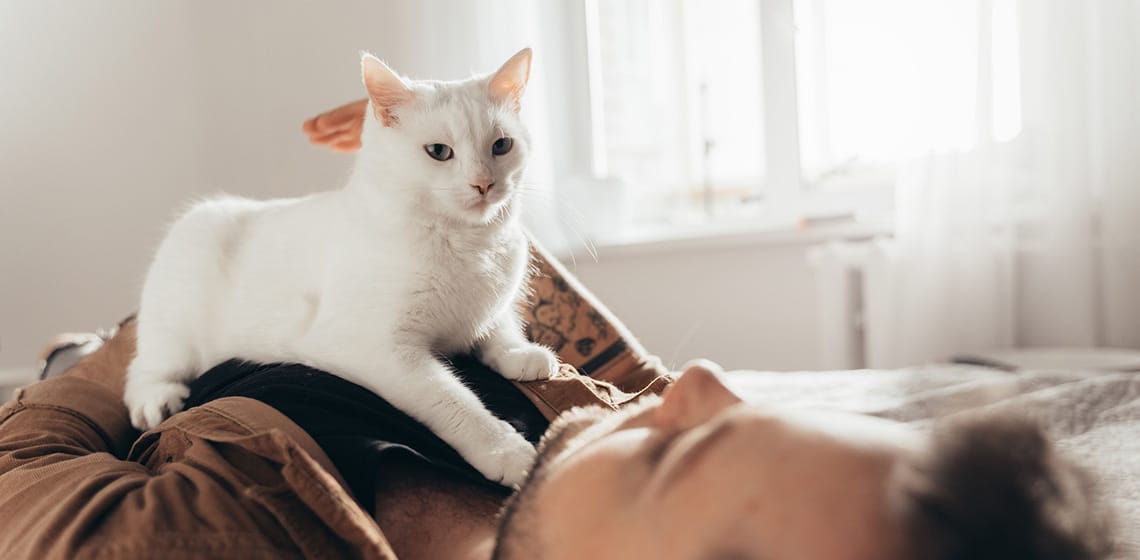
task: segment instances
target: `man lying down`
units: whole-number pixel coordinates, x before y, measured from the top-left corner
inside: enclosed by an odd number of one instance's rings
[[[519,384],[506,381],[471,358],[453,357],[453,366],[487,406],[540,448],[525,484],[515,491],[488,482],[432,433],[372,393],[335,376],[293,364],[223,363],[193,382],[186,409],[142,436],[131,428],[122,400],[124,371],[134,352],[134,323],[128,319],[112,338],[62,374],[21,390],[0,412],[0,558],[193,558],[658,559],[1093,559],[1111,555],[1111,519],[1089,475],[1059,454],[1035,426],[1012,418],[973,416],[925,432],[871,417],[822,411],[763,408],[744,402],[721,383],[717,366],[698,362],[673,381],[604,308],[551,259],[538,250],[528,318],[530,336],[556,348],[569,367],[552,380]],[[319,142],[351,150],[351,143],[325,133]]]
[[[764,409],[746,403],[723,384],[713,363],[691,365],[663,397],[648,397],[614,414],[595,408],[567,411],[548,430],[527,483],[508,501],[501,520],[496,554],[501,558],[646,558],[871,559],[1098,558],[1109,554],[1109,520],[1087,474],[1059,456],[1033,424],[1008,417],[979,417],[942,425],[932,434],[920,434],[900,424],[867,416],[818,410]]]
[[[662,396],[645,396],[615,412],[602,404],[566,410],[542,434],[538,459],[525,484],[514,493],[485,481],[421,428],[409,426],[373,394],[330,375],[296,366],[247,366],[234,363],[214,369],[194,386],[191,407],[135,441],[120,399],[123,366],[131,352],[133,324],[128,321],[108,343],[62,375],[26,389],[0,412],[0,556],[5,558],[296,557],[418,558],[677,559],[757,558],[772,559],[1078,559],[1107,557],[1110,548],[1109,519],[1087,475],[1057,453],[1032,425],[1010,419],[981,417],[942,426],[929,435],[877,418],[819,411],[763,409],[747,404],[725,387],[710,363],[691,365]],[[528,434],[544,423],[511,388],[475,383],[493,408]]]

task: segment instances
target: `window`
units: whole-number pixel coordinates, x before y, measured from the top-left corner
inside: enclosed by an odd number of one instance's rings
[[[888,203],[897,164],[933,150],[967,149],[980,140],[1009,140],[1019,130],[1015,0],[585,0],[592,55],[590,65],[593,111],[594,173],[602,177],[620,177],[636,193],[643,221],[721,221],[732,214],[747,219],[799,219],[821,214],[851,214],[864,204]],[[992,105],[991,122],[978,122],[975,103]]]

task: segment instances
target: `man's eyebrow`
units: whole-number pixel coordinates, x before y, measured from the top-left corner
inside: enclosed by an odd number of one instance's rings
[[[642,461],[646,463],[650,466],[654,466],[660,463],[661,460],[670,447],[678,438],[684,432],[675,430],[670,432],[657,435],[654,439],[653,443],[648,447],[642,456]]]
[[[685,450],[684,455],[675,463],[668,467],[669,471],[658,484],[659,488],[667,490],[674,484],[675,480],[683,476],[698,463],[709,448],[726,437],[731,432],[732,423],[722,423],[711,428],[711,433],[704,437],[690,448]],[[662,455],[680,439],[679,435],[667,443],[666,448],[661,450]]]

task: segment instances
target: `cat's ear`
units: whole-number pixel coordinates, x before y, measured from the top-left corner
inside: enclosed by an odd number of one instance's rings
[[[520,101],[527,84],[529,77],[532,54],[530,47],[523,49],[510,58],[490,79],[488,86],[491,97],[498,102],[509,104],[517,113],[521,107]]]
[[[400,105],[413,101],[415,97],[414,93],[404,81],[383,62],[371,54],[363,53],[361,60],[363,80],[377,118],[388,128],[397,124],[398,120],[393,110]]]

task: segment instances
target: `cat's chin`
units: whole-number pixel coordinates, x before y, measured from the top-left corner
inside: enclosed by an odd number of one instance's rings
[[[480,200],[469,206],[461,213],[464,220],[477,225],[488,225],[498,220],[506,211],[507,203],[507,199],[502,199],[493,201],[484,199]]]

